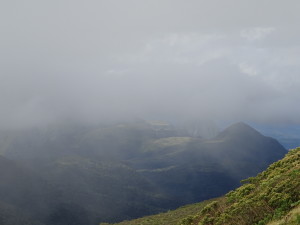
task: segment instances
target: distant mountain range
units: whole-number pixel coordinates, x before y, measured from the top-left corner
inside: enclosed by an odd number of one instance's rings
[[[15,225],[19,224],[60,225],[70,224],[75,225],[92,225],[101,222],[115,222],[173,209],[182,205],[219,196],[239,186],[239,181],[248,177],[253,176],[267,168],[271,163],[280,159],[287,153],[286,149],[274,139],[264,136],[249,126],[243,123],[234,124],[218,134],[215,138],[207,139],[195,135],[191,135],[191,131],[176,128],[167,123],[158,121],[139,121],[130,123],[121,123],[113,125],[99,125],[94,127],[68,124],[28,130],[8,131],[0,131],[0,200],[0,224]]]

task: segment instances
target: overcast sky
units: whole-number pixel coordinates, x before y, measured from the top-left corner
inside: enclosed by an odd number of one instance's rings
[[[183,120],[188,118],[219,121],[252,121],[258,123],[279,123],[300,124],[300,0],[294,0],[83,0],[0,0],[0,123],[2,127],[21,127],[47,123],[63,119],[72,119],[91,122],[105,120],[132,118]]]

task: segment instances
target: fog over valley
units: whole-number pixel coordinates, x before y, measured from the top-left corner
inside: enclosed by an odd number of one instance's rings
[[[296,0],[119,0],[1,0],[0,7],[0,225],[96,225],[129,221],[120,224],[169,225],[215,224],[268,225],[269,221],[285,218],[292,221],[298,219],[300,196],[299,149],[289,150],[300,146],[300,29],[300,1]],[[156,217],[146,217],[145,222],[131,222],[132,219],[164,212]]]

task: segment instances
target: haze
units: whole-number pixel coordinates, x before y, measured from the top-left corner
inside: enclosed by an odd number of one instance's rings
[[[188,118],[198,118],[217,121],[236,121],[245,120],[260,123],[300,124],[300,103],[300,33],[299,29],[300,13],[300,2],[296,0],[212,0],[208,1],[194,0],[185,1],[173,0],[153,0],[149,1],[131,0],[90,0],[80,1],[54,0],[50,1],[32,0],[2,0],[0,4],[0,24],[1,28],[0,57],[0,127],[25,127],[51,123],[62,120],[74,120],[86,122],[95,122],[133,118],[180,120]]]

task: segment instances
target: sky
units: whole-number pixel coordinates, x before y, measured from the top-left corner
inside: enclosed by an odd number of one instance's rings
[[[217,121],[250,121],[254,123],[300,125],[300,29],[300,0],[146,0],[26,0],[0,0],[0,127],[25,127],[46,124],[68,119],[90,123],[133,118],[176,120],[196,119]]]

